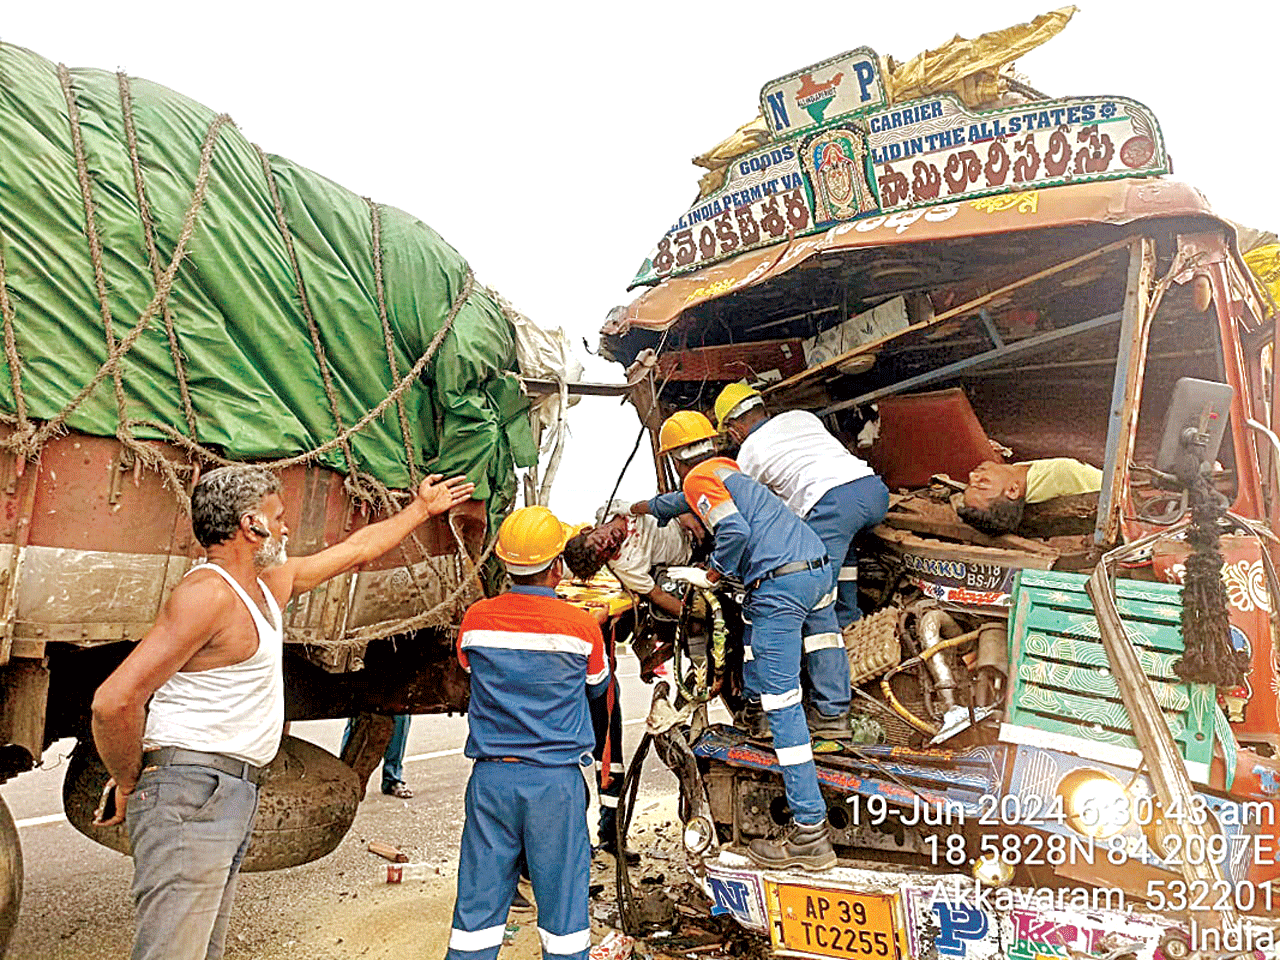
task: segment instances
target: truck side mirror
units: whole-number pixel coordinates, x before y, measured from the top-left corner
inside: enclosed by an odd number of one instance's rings
[[[1202,464],[1211,464],[1217,457],[1228,420],[1233,389],[1229,384],[1184,377],[1176,381],[1169,404],[1155,464],[1156,470],[1175,475],[1184,486],[1191,485]]]

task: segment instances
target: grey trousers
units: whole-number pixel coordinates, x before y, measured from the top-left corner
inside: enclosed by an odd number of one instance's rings
[[[203,766],[173,765],[144,772],[127,804],[127,821],[135,867],[132,891],[136,909],[136,928],[132,960],[221,960],[240,865],[247,850],[258,803],[258,787],[246,781]]]

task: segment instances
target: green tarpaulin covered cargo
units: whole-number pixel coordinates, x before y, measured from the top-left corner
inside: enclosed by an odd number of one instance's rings
[[[467,262],[429,227],[400,210],[373,204],[303,167],[260,151],[215,112],[157,84],[97,70],[64,70],[28,50],[0,44],[0,226],[6,335],[0,409],[45,422],[65,411],[67,428],[108,437],[120,433],[121,409],[111,371],[102,371],[111,343],[125,338],[163,288],[187,219],[193,224],[171,288],[119,365],[126,431],[137,438],[168,439],[177,431],[234,460],[272,460],[316,449],[376,407],[424,354],[465,290],[472,289],[419,378],[402,394],[405,430],[395,403],[349,439],[355,469],[397,489],[411,484],[405,434],[418,472],[467,473],[495,515],[514,497],[513,465],[527,466],[537,459],[517,370],[514,331],[490,291],[471,283]],[[341,443],[321,455],[321,462],[345,474],[351,467]],[[95,389],[76,406],[77,392],[100,377]]]

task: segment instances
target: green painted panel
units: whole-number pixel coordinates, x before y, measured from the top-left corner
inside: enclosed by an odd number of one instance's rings
[[[1122,702],[1119,689],[1112,675],[1062,663],[1033,660],[1022,660],[1018,666],[1018,675],[1025,683],[1032,686],[1057,688],[1063,692],[1078,691],[1085,694],[1113,699],[1118,703]],[[1152,686],[1157,701],[1162,709],[1180,712],[1187,710],[1190,706],[1191,698],[1185,684],[1174,685],[1156,681]]]
[[[1180,607],[1181,587],[1170,584],[1148,581],[1121,579],[1116,581],[1116,594],[1119,599],[1135,599]],[[1083,575],[1056,571],[1025,570],[1020,573],[1020,586],[1033,587],[1077,593],[1085,595],[1084,585],[1088,578]]]
[[[1054,606],[1037,604],[1034,618],[1027,626],[1027,630],[1086,641],[1102,642],[1093,612],[1068,611]],[[1181,655],[1183,644],[1180,629],[1174,626],[1126,618],[1122,613],[1122,621],[1130,641],[1141,648]]]
[[[1026,635],[1022,648],[1024,655],[1073,663],[1084,668],[1099,668],[1109,670],[1110,666],[1105,650],[1100,642],[1091,642],[1036,633]],[[1175,676],[1172,668],[1181,653],[1159,653],[1140,646],[1135,648],[1140,664],[1151,679],[1171,681]]]
[[[1131,723],[1114,680],[1089,599],[1084,590],[1085,577],[1075,574],[1022,570],[1015,589],[1010,620],[1011,684],[1009,722],[1016,725],[1136,749]],[[1117,582],[1118,608],[1126,631],[1185,760],[1206,764],[1212,759],[1214,717],[1217,711],[1213,688],[1179,681],[1172,670],[1184,647],[1180,629],[1180,588],[1171,585],[1129,581]]]

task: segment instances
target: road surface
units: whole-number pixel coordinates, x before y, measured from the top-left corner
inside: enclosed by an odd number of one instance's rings
[[[422,716],[413,720],[406,755],[406,778],[416,795],[407,801],[381,795],[377,770],[350,833],[332,854],[316,862],[282,871],[242,875],[225,957],[245,960],[422,957],[442,957],[448,933],[463,815],[463,794],[471,763],[462,754],[467,722],[463,717]],[[8,782],[0,790],[18,824],[25,860],[25,890],[22,908],[7,960],[125,960],[132,940],[131,860],[85,838],[67,823],[61,812],[61,781],[73,740],[56,742],[45,755],[42,767]],[[639,739],[652,690],[638,679],[636,660],[626,655],[619,662],[624,718],[624,746],[628,760]],[[398,846],[416,862],[429,862],[440,868],[437,877],[423,884],[387,885],[386,862],[366,851],[370,839]],[[676,780],[651,753],[641,788],[640,809],[675,794]],[[336,753],[345,723],[339,720],[294,723],[291,732]],[[728,717],[718,705],[711,718],[723,720]]]

